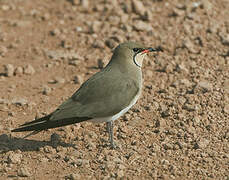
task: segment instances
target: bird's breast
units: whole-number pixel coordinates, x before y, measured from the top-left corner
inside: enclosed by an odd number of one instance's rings
[[[94,118],[89,120],[89,122],[97,123],[108,122],[113,121],[117,119],[127,112],[137,101],[139,98],[141,94],[141,89],[138,93],[130,103],[128,106],[123,109],[118,113],[111,116],[103,117]]]

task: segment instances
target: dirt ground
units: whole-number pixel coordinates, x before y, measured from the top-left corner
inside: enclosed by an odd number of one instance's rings
[[[229,179],[229,47],[229,0],[224,0],[150,0],[135,0],[131,1],[119,0],[36,0],[0,0],[0,179],[133,179]],[[108,62],[116,45],[127,40],[136,41],[152,47],[161,46],[165,52],[153,53],[146,58],[143,69],[144,83],[141,98],[133,108],[121,118],[115,122],[115,140],[118,145],[116,150],[110,150],[104,124],[83,123],[45,131],[25,139],[21,138],[27,133],[10,133],[11,130],[26,122],[49,113],[75,92],[85,80],[98,71]]]

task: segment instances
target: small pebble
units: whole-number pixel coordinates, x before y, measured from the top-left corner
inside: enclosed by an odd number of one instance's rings
[[[55,83],[57,83],[61,84],[65,83],[65,79],[61,77],[57,77],[54,79]]]
[[[6,76],[8,77],[12,77],[14,74],[14,66],[12,64],[8,64],[4,66]]]
[[[151,31],[152,30],[152,26],[148,23],[146,23],[142,21],[138,21],[140,20],[134,22],[134,28],[138,31]]]
[[[81,4],[84,9],[88,9],[89,7],[89,0],[81,0]]]
[[[140,15],[143,16],[146,11],[145,7],[142,2],[141,0],[133,0],[132,2],[133,10],[135,13]]]
[[[70,180],[77,180],[82,179],[81,176],[81,175],[74,173],[73,173],[68,176],[66,177]]]
[[[104,63],[102,59],[98,59],[97,64],[98,64],[98,68],[101,69],[104,67]]]
[[[27,177],[31,176],[30,170],[26,167],[21,167],[18,171],[18,176],[23,177]]]
[[[49,33],[54,36],[59,36],[61,33],[61,31],[57,28],[53,30]]]
[[[78,75],[74,76],[74,83],[77,84],[82,84],[84,80],[84,79],[81,75]]]
[[[16,164],[21,162],[22,158],[22,154],[17,153],[13,152],[9,154],[8,159],[8,163],[11,163]]]
[[[206,81],[200,81],[198,84],[198,86],[202,91],[204,93],[212,90],[212,84]]]
[[[49,86],[46,85],[43,87],[42,94],[47,95],[49,95],[50,94],[52,90]]]
[[[23,106],[29,103],[28,102],[25,98],[22,98],[14,97],[12,101],[12,104]]]
[[[0,46],[0,56],[3,57],[5,56],[8,51],[6,47],[4,46]],[[1,31],[0,30],[0,32],[1,32]]]
[[[16,68],[14,72],[15,75],[22,75],[23,73],[23,68],[19,66],[19,67]]]
[[[29,64],[25,66],[24,69],[24,74],[31,75],[35,73],[35,70],[32,65]]]

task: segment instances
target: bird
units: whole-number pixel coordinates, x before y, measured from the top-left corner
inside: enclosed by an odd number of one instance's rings
[[[146,47],[139,43],[127,41],[120,44],[114,49],[111,59],[107,65],[100,71],[96,73],[83,83],[77,91],[68,99],[59,106],[56,110],[45,116],[23,124],[11,131],[14,132],[33,131],[28,135],[25,138],[31,135],[38,133],[43,130],[79,123],[85,121],[97,123],[105,122],[109,136],[109,143],[112,148],[116,148],[116,144],[113,137],[113,122],[129,110],[137,101],[141,93],[142,85],[142,66],[145,55],[151,52],[161,51],[161,48]]]

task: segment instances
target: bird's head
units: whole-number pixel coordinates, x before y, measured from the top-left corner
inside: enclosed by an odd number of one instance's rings
[[[150,52],[157,51],[161,51],[161,49],[156,48],[146,47],[138,43],[134,42],[124,42],[126,43],[122,43],[115,48],[114,53],[112,59],[113,59],[118,62],[123,64],[126,63],[130,64],[129,63],[133,64],[138,67],[141,68],[145,55]]]

